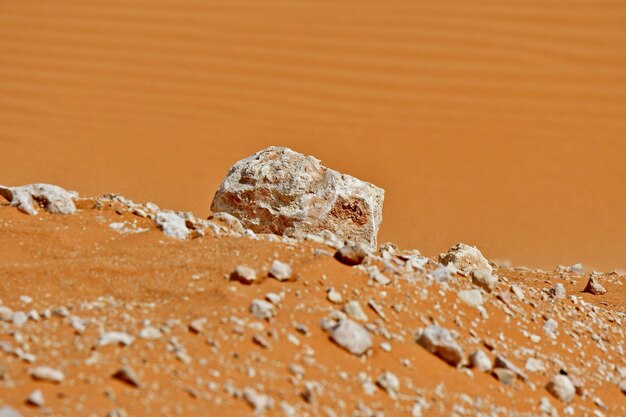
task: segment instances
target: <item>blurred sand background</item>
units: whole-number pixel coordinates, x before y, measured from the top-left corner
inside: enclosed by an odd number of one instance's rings
[[[91,196],[116,191],[136,201],[151,201],[168,208],[208,215],[212,195],[230,166],[237,160],[269,145],[282,145],[318,157],[327,166],[377,184],[387,190],[381,238],[434,255],[461,241],[478,245],[488,257],[541,268],[578,262],[600,269],[626,268],[626,1],[532,1],[444,2],[200,1],[0,1],[0,183],[13,185],[49,181]]]

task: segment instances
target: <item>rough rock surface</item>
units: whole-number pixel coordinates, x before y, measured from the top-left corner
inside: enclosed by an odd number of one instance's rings
[[[360,355],[364,353],[372,347],[372,338],[369,332],[361,325],[349,319],[342,319],[337,325],[331,328],[331,337],[333,341],[351,353],[356,355]]]
[[[493,269],[486,258],[482,255],[481,251],[474,246],[472,246],[462,243],[458,243],[450,248],[447,253],[440,255],[440,262],[445,265],[452,263],[458,270],[466,274],[468,274],[474,271],[483,271],[490,274],[492,273]]]
[[[182,240],[186,239],[189,234],[189,230],[186,226],[184,219],[178,215],[172,212],[159,211],[156,216],[155,221],[158,226],[163,232],[167,236],[178,239]]]
[[[369,183],[324,167],[318,159],[281,147],[270,147],[239,161],[231,168],[214,197],[211,208],[214,213],[226,212],[240,219],[243,225],[257,233],[271,233],[279,235],[303,236],[329,230],[342,240],[351,240],[375,249],[378,230],[382,220],[383,190]]]
[[[430,352],[434,354],[453,366],[457,366],[463,359],[463,354],[461,349],[452,336],[449,331],[437,325],[430,325],[423,331],[417,341],[420,345]]]
[[[563,402],[568,403],[572,401],[576,392],[574,385],[570,379],[565,375],[556,374],[552,377],[546,386],[547,391],[551,394],[556,398]]]
[[[335,258],[346,265],[353,266],[363,263],[367,255],[367,250],[362,244],[347,243],[340,248],[339,248],[335,254]]]
[[[597,278],[598,278],[600,274],[595,273],[591,273],[589,277],[588,283],[584,289],[584,291],[593,295],[602,295],[606,293],[606,289],[598,282]]]
[[[37,211],[36,207],[41,207],[48,212],[54,214],[71,214],[75,213],[76,209],[73,199],[75,196],[71,193],[60,187],[54,185],[42,183],[37,183],[18,187],[8,187],[0,186],[0,195],[7,199],[14,206],[24,213],[31,215],[36,215]]]

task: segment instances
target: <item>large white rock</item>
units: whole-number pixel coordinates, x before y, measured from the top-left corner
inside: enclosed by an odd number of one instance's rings
[[[214,213],[226,212],[240,219],[243,225],[257,233],[269,233],[302,237],[328,230],[341,239],[360,243],[375,249],[378,230],[382,221],[383,190],[369,183],[324,167],[319,160],[311,156],[306,156],[284,147],[270,147],[239,161],[231,168],[214,197],[211,208]]]
[[[40,207],[49,212],[55,214],[71,214],[75,213],[76,209],[74,202],[75,195],[60,187],[54,185],[41,183],[37,183],[18,187],[10,187],[0,186],[0,194],[19,210],[30,215],[36,215],[37,211],[36,207]]]

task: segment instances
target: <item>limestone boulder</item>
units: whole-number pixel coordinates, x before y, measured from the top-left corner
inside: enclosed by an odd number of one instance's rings
[[[239,161],[231,168],[214,197],[211,208],[214,213],[228,213],[239,219],[245,227],[257,233],[268,233],[298,237],[329,231],[342,240],[360,243],[371,249],[376,248],[378,231],[382,220],[383,190],[369,183],[324,167],[318,159],[298,153],[288,148],[280,147],[270,147]]]
[[[71,214],[75,213],[76,209],[74,202],[76,195],[58,186],[49,184],[38,183],[17,187],[10,187],[0,186],[0,195],[9,201],[12,206],[29,215],[37,215],[37,208],[41,208],[50,213],[57,214]]]

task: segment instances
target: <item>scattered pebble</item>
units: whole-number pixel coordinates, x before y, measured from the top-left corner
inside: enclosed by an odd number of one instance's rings
[[[490,359],[486,353],[483,350],[479,349],[470,354],[469,359],[471,366],[481,371],[486,372],[491,371],[492,367],[492,363]]]
[[[166,236],[182,240],[186,239],[190,232],[186,225],[186,223],[184,219],[175,213],[161,211],[156,214],[155,221],[157,225],[163,232]]]
[[[245,265],[238,265],[235,269],[231,274],[230,279],[233,280],[238,281],[245,284],[252,284],[257,278],[257,274],[255,270]]]
[[[351,243],[347,243],[335,252],[335,258],[342,263],[351,266],[362,264],[367,256],[367,250],[364,245],[359,244]]]
[[[38,389],[36,389],[30,393],[26,400],[26,403],[32,405],[39,407],[41,407],[45,405],[45,399],[44,399],[42,391]]]
[[[599,283],[597,279],[601,276],[600,274],[593,272],[589,275],[589,279],[583,291],[589,293],[593,295],[603,295],[607,292],[605,288],[601,285]]]
[[[463,290],[458,292],[458,298],[463,302],[472,307],[480,307],[483,303],[482,293],[478,290]]]
[[[269,276],[274,278],[280,281],[286,281],[290,279],[292,275],[292,270],[291,266],[278,260],[274,260],[271,265],[269,272]]]
[[[364,322],[368,320],[367,316],[358,302],[359,301],[350,301],[345,305],[343,309],[346,314],[351,318],[355,320]]]
[[[340,320],[338,324],[330,329],[331,339],[340,346],[355,355],[361,355],[371,348],[373,343],[370,333],[361,325],[349,319],[345,318],[345,319]]]
[[[269,396],[264,394],[259,393],[252,388],[247,387],[243,391],[243,397],[248,404],[254,409],[255,413],[263,413],[273,407],[274,403],[273,399]]]
[[[111,375],[113,378],[125,383],[133,387],[141,387],[137,373],[131,368],[127,366],[123,366]]]
[[[38,366],[29,370],[29,373],[33,379],[52,382],[55,383],[61,383],[65,378],[65,374],[60,370],[45,366]]]
[[[493,276],[491,273],[484,269],[480,269],[478,270],[473,270],[471,274],[472,280],[473,283],[488,292],[493,291],[496,287],[498,281],[497,277]]]
[[[566,293],[564,285],[560,283],[556,283],[550,290],[550,295],[554,298],[561,299],[566,297]]]
[[[329,290],[327,294],[327,299],[331,302],[335,304],[338,304],[343,302],[343,298],[342,298],[341,294],[332,288]]]
[[[118,345],[128,346],[132,345],[134,339],[129,333],[123,332],[111,331],[113,332],[107,332],[101,335],[98,341],[98,346],[106,346],[114,344],[120,344]]]
[[[566,375],[556,374],[550,380],[546,386],[546,390],[552,395],[556,398],[565,403],[570,403],[573,399],[575,395],[576,391],[574,385],[570,379]]]
[[[269,320],[270,318],[275,317],[276,313],[274,305],[266,301],[258,299],[254,299],[251,304],[249,309],[253,316],[259,319],[265,319]]]
[[[423,331],[417,340],[417,343],[449,364],[453,366],[459,365],[463,359],[463,352],[448,330],[436,325],[430,325]]]

